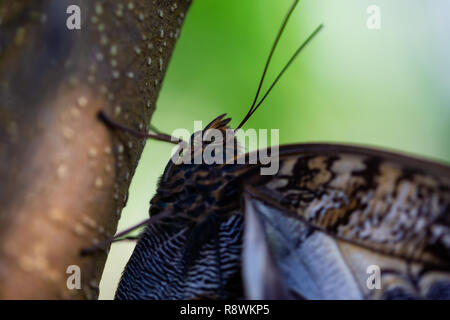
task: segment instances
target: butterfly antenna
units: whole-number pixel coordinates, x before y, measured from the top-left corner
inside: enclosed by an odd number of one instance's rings
[[[236,133],[245,123],[250,117],[252,113],[260,93],[265,76],[272,57],[275,50],[287,23],[291,15],[299,1],[300,0],[295,0],[291,6],[287,14],[284,19],[273,44],[267,60],[258,86],[257,91],[250,109],[247,114],[235,130]]]
[[[269,88],[261,99],[255,107],[249,113],[249,114],[248,118],[252,116],[255,111],[256,111],[266,98],[275,85],[279,80],[284,73],[295,59],[298,55],[307,45],[320,31],[323,27],[323,24],[320,24],[311,34],[301,45],[296,51],[290,59],[282,70],[275,79]]]

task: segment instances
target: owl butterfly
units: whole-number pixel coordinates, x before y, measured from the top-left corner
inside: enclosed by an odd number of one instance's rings
[[[360,299],[450,299],[450,166],[374,149],[334,144],[296,144],[280,146],[279,151],[279,171],[273,175],[260,175],[261,164],[191,164],[169,161],[151,203],[150,218],[139,225],[145,225],[122,277],[116,293],[116,299]],[[252,106],[235,131],[239,130],[256,110],[293,60],[319,30],[320,25],[295,53],[258,103],[259,94],[270,60],[285,26],[298,1],[294,1],[283,22],[270,53]],[[214,120],[204,130],[194,134],[190,142],[213,128],[225,133],[229,120],[222,115]],[[166,135],[137,133],[113,122],[103,113],[102,118],[110,127],[166,141],[171,139]],[[248,160],[253,153],[235,156]],[[130,229],[116,235],[120,238],[128,233]],[[216,142],[225,145],[225,140]]]

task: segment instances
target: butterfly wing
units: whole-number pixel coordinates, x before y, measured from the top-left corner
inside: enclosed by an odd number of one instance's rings
[[[280,152],[280,170],[273,176],[255,176],[247,181],[245,201],[245,239],[257,220],[262,228],[264,245],[256,245],[244,240],[244,281],[247,294],[252,286],[250,279],[251,270],[260,271],[259,279],[271,279],[261,270],[272,270],[287,288],[302,297],[317,299],[403,298],[450,298],[450,170],[447,166],[371,149],[332,145],[299,145],[281,147]],[[252,266],[249,254],[256,254],[258,247],[265,247],[275,266]],[[381,288],[377,289],[376,274],[379,270]]]
[[[195,232],[203,232],[199,228],[194,228],[174,214],[172,217],[165,218],[147,226],[135,248],[123,274],[116,293],[116,299],[123,300],[161,299],[165,300],[174,299],[205,299],[238,298],[242,296],[242,289],[240,271],[240,259],[239,255],[242,238],[242,215],[234,215],[225,221],[219,223],[213,236],[207,236],[205,240],[190,246]]]
[[[245,201],[245,231],[243,251],[243,275],[246,297],[250,299],[286,299],[286,292],[292,292],[307,299],[357,299],[362,298],[361,292],[347,265],[342,259],[338,251],[334,246],[334,241],[322,233],[315,233],[310,227],[294,217],[287,216],[277,208],[271,207],[253,195],[247,194]],[[258,242],[252,239],[252,229],[258,229]],[[261,255],[266,259],[260,259]]]
[[[279,269],[275,260],[280,258],[278,254],[274,252],[270,235],[267,232],[267,222],[260,213],[261,208],[257,208],[257,203],[246,194],[245,201],[245,236],[243,240],[242,269],[245,285],[244,285],[246,297],[253,300],[278,299],[291,299],[287,285],[285,284],[283,275]],[[280,261],[282,266],[285,263]],[[284,245],[289,245],[287,241]]]

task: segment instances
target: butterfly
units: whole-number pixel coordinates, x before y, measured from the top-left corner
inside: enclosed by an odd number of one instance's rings
[[[260,175],[260,169],[265,165],[247,161],[258,151],[242,154],[233,153],[234,162],[193,164],[182,161],[169,161],[159,182],[156,194],[151,201],[149,219],[116,235],[118,240],[137,227],[146,226],[123,273],[115,299],[417,299],[450,299],[450,166],[371,148],[333,144],[294,144],[279,146],[279,171],[272,175]],[[238,132],[258,108],[291,63],[323,26],[318,27],[295,53],[260,100],[259,94],[271,58],[286,24],[298,1],[294,1],[283,22],[270,53],[251,108],[234,132]],[[179,160],[195,154],[194,141],[205,136],[211,128],[226,133],[230,119],[222,115],[191,137],[188,147],[174,156]],[[159,133],[141,134],[115,123],[103,113],[99,116],[111,128],[125,130],[138,136],[173,142],[169,136]],[[226,147],[227,139],[202,143],[201,152],[213,143]],[[239,144],[234,135],[232,146]]]

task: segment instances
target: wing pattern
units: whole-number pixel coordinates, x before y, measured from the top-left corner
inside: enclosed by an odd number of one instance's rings
[[[240,298],[242,293],[240,267],[240,257],[242,232],[242,215],[235,215],[220,224],[216,237],[210,237],[198,247],[188,247],[187,244],[192,237],[193,228],[188,228],[179,221],[162,220],[148,226],[142,235],[124,272],[116,294],[116,299],[192,299],[196,297],[213,299],[228,298]],[[196,251],[194,255],[186,252],[186,248]]]
[[[417,166],[413,162],[404,164],[405,158],[381,153],[375,155],[353,148],[346,151],[341,148],[340,152],[305,152],[281,156],[279,173],[269,178],[259,178],[248,183],[245,202],[246,224],[250,221],[248,214],[256,215],[264,227],[265,238],[271,255],[289,288],[305,298],[319,299],[400,298],[450,298],[450,224],[450,184],[448,168],[442,169],[423,171],[430,168]],[[378,266],[381,274],[381,289],[371,290],[367,284],[369,275],[367,271],[370,266]],[[252,252],[251,248],[244,248],[244,252]],[[252,285],[244,278],[245,286]]]

